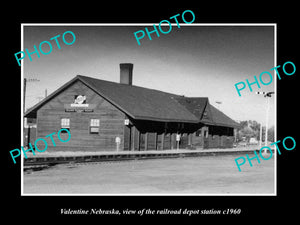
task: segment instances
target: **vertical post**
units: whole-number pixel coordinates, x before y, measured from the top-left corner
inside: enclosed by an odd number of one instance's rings
[[[162,135],[162,150],[164,150],[164,144],[165,136],[167,133],[168,125],[166,121],[164,124],[164,131]]]
[[[148,132],[146,132],[144,138],[144,146],[145,144],[144,149],[146,151],[147,151],[148,139]]]
[[[117,136],[115,139],[116,145],[116,151],[119,152],[121,140],[121,138]]]
[[[264,97],[268,99],[265,100],[267,101],[266,118],[265,136],[265,146],[267,146],[268,140],[268,127],[269,113],[270,103],[270,99],[268,98],[271,98],[272,94],[276,93],[274,92],[256,92],[256,94],[264,94]],[[261,146],[262,140],[261,142],[262,136],[262,126],[261,124],[260,133],[260,148]],[[264,153],[266,153],[266,147],[264,150]]]
[[[269,103],[270,105],[269,101],[269,97],[265,97],[268,99],[266,99],[267,103],[266,118],[266,125],[265,140],[265,146],[267,146],[267,141],[268,137],[267,139],[268,135],[268,125],[269,111]]]
[[[170,137],[171,141],[171,149],[174,149],[174,133],[171,133],[171,139]]]
[[[260,125],[260,135],[259,148],[263,147],[262,146],[262,122]]]
[[[165,133],[162,133],[161,138],[161,150],[165,149],[164,148],[164,137]]]
[[[27,145],[25,145],[29,148],[30,139],[31,137],[30,138],[31,131],[31,127],[32,126],[28,125],[27,136]]]
[[[157,150],[157,132],[153,133],[155,134],[154,137],[154,149]]]
[[[131,133],[132,131],[131,136],[132,140],[131,141],[131,150],[134,151],[135,151],[135,130],[136,130],[135,126],[132,126]]]
[[[25,102],[26,88],[27,79],[25,78],[24,77],[23,91],[23,113],[25,113]]]
[[[179,150],[180,134],[178,132],[176,135],[176,149]]]
[[[192,134],[190,133],[188,133],[188,145],[191,146],[192,144]]]
[[[266,124],[265,139],[265,146],[268,146],[268,125],[269,115],[270,101],[270,97],[266,96],[267,100],[267,104],[266,117]],[[265,154],[266,152],[266,147],[264,150]]]
[[[25,77],[23,80],[24,84],[23,82],[23,119],[22,117],[23,121],[23,125],[22,130],[23,128],[25,133],[26,131],[25,126],[25,122],[27,122],[26,118],[24,117],[25,111],[25,102],[26,88],[26,84],[27,80]],[[30,129],[27,129],[27,146],[29,146],[29,140],[30,142],[29,138],[30,134],[29,136]]]
[[[141,141],[140,135],[141,135],[139,130],[137,129],[136,128],[137,134],[137,150],[140,151],[140,139]]]
[[[238,142],[237,141],[237,128],[234,128],[233,133],[234,131],[234,143]]]

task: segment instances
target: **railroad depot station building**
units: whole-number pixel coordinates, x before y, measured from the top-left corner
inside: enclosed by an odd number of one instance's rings
[[[123,62],[120,66],[120,83],[111,82],[80,75],[78,75],[31,108],[24,114],[27,119],[36,121],[36,129],[26,130],[25,136],[29,136],[29,140],[23,139],[25,147],[29,142],[33,144],[37,138],[42,138],[63,128],[68,129],[71,134],[71,140],[64,143],[58,140],[57,135],[53,135],[56,146],[52,145],[50,137],[47,138],[48,146],[48,151],[117,151],[117,144],[120,151],[134,151],[176,149],[178,144],[181,149],[188,148],[192,149],[221,148],[233,148],[234,136],[234,130],[239,124],[211,105],[207,97],[187,97],[132,85],[133,64]],[[62,139],[68,139],[68,132],[60,134]],[[42,145],[40,149],[45,149]]]

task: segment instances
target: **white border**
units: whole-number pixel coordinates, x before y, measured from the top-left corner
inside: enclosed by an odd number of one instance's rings
[[[251,193],[245,194],[199,194],[191,194],[187,193],[179,194],[171,194],[167,193],[163,194],[160,193],[154,194],[153,193],[149,194],[140,193],[134,194],[47,194],[24,194],[23,183],[24,182],[23,175],[23,165],[24,161],[23,157],[23,153],[21,150],[21,196],[277,196],[277,151],[274,151],[274,193],[269,194],[255,194]],[[151,26],[155,25],[158,26],[158,23],[21,23],[21,51],[24,51],[24,32],[23,30],[24,26]],[[277,64],[277,23],[190,23],[192,24],[178,23],[182,26],[274,26],[274,68]],[[23,64],[21,61],[21,144],[23,144],[23,129],[24,125],[23,116],[23,85],[24,71]],[[277,79],[275,79],[275,118],[275,141],[277,141]],[[177,26],[177,23],[171,23],[172,26]],[[161,26],[168,26],[168,24],[161,24]]]
[[[275,84],[274,89],[275,94],[274,96],[275,100],[274,105],[275,113],[274,134],[274,141],[277,142],[277,93],[278,95],[277,88],[277,78],[276,78],[274,84]],[[274,188],[275,196],[277,196],[277,158],[277,152],[275,147],[274,152],[274,181],[275,185]],[[275,68],[278,64],[277,63],[277,24],[275,24],[274,29],[274,66]],[[276,77],[276,75],[274,70],[273,77]]]

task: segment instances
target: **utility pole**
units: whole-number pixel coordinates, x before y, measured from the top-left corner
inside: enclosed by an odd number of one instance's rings
[[[260,123],[260,137],[259,146],[261,149],[262,145],[262,123]]]
[[[30,79],[24,78],[23,83],[24,81],[23,86],[23,117],[25,114],[25,104],[26,90],[27,82],[38,82],[39,80],[35,78],[28,78]],[[30,128],[31,128],[29,124],[27,132],[27,145],[29,148],[30,138]],[[23,128],[25,133],[25,116],[23,119],[24,124],[23,125],[24,127]]]
[[[26,88],[27,79],[25,78],[24,77],[24,81],[23,86],[24,84],[23,89],[23,116],[25,113],[25,102]]]
[[[265,136],[265,146],[268,146],[268,127],[269,113],[270,103],[270,99],[274,93],[275,92],[256,92],[256,94],[263,94],[266,99],[266,103],[267,107],[266,112],[266,119]],[[261,142],[262,134],[262,126],[261,124],[260,133],[260,147],[261,149],[261,145],[262,141]],[[264,153],[266,153],[266,149],[264,149]]]
[[[30,79],[24,78],[23,89],[23,112],[25,115],[25,100],[26,92],[27,82],[39,82],[39,80],[35,78],[28,78]]]

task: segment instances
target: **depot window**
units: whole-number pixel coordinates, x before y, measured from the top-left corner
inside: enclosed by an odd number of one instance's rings
[[[90,122],[90,133],[93,134],[97,134],[99,133],[100,121],[99,119],[91,119]]]
[[[70,119],[68,118],[61,118],[61,129],[66,129],[70,131]],[[66,132],[67,131],[62,131],[62,133]]]

